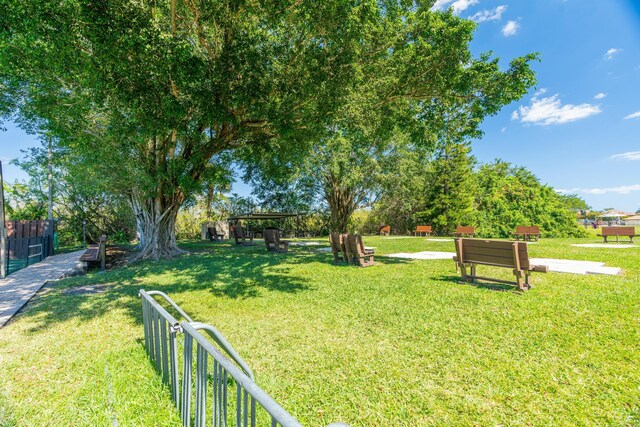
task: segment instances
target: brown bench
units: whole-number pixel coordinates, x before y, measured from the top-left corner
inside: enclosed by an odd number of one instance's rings
[[[236,224],[233,228],[233,232],[236,245],[250,246],[254,245],[253,239],[253,235],[245,232],[242,226]],[[249,241],[246,240],[249,239]]]
[[[527,240],[531,241],[533,239],[537,241],[540,237],[540,230],[538,226],[516,226],[516,230],[513,234],[518,242],[521,235],[524,241],[528,241]]]
[[[210,241],[218,242],[224,239],[225,234],[218,231],[216,226],[212,227],[208,227],[207,229],[207,233],[209,236]]]
[[[331,233],[329,237],[331,248],[334,258],[334,263],[339,264],[337,263],[344,262],[348,262],[348,257],[347,255],[345,242],[347,234]]]
[[[280,239],[280,230],[275,228],[268,228],[263,230],[263,235],[266,247],[268,251],[281,252],[288,252],[289,241]]]
[[[349,235],[351,234],[343,236],[343,239],[346,243],[346,252],[349,262],[363,267],[372,266],[374,265],[374,250],[365,250],[361,235]]]
[[[418,236],[423,234],[427,237],[431,235],[432,230],[432,226],[428,225],[418,225],[416,228],[414,235]]]
[[[475,235],[475,227],[473,226],[458,226],[453,234],[454,237],[464,237],[465,235],[471,238]]]
[[[616,242],[618,242],[620,236],[629,237],[631,244],[633,240],[633,237],[639,236],[635,234],[635,227],[602,227],[601,232],[598,236],[603,237],[606,244],[608,241],[608,237],[616,236]]]
[[[387,225],[380,227],[378,233],[379,231],[379,235],[385,235],[385,236],[390,234],[391,229],[390,225]]]
[[[89,263],[100,262],[100,269],[105,271],[106,263],[106,236],[102,235],[99,240],[98,244],[91,244],[87,250],[81,255],[80,260],[81,261],[86,263],[86,266],[88,269]]]
[[[475,283],[477,279],[516,285],[520,290],[524,291],[530,288],[529,277],[532,271],[545,273],[549,270],[547,266],[536,266],[530,264],[526,243],[508,241],[459,238],[455,240],[456,254],[453,260],[460,269],[463,281]],[[478,276],[475,271],[477,265],[495,266],[513,269],[513,273],[516,277],[516,281],[509,281]],[[467,268],[470,268],[470,274],[467,273]]]

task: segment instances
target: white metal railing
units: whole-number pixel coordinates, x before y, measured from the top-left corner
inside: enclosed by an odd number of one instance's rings
[[[258,425],[290,427],[303,427],[300,423],[255,383],[253,372],[222,334],[213,326],[194,321],[163,292],[140,290],[146,351],[162,377],[164,383],[170,388],[172,398],[180,412],[183,426],[189,427],[193,424],[197,427],[208,425],[219,427],[234,425],[238,427],[254,427]],[[154,296],[163,298],[185,321],[180,322],[155,300]],[[201,332],[205,332],[219,348],[206,338]],[[349,426],[339,423],[333,423],[330,427]],[[177,352],[180,344],[183,349],[182,353]]]

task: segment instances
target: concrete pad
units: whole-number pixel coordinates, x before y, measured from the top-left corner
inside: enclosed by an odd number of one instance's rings
[[[605,243],[595,243],[593,244],[571,244],[571,246],[578,247],[596,248],[619,249],[634,248],[639,247],[633,244],[627,244]]]
[[[617,275],[621,273],[621,269],[614,267],[605,267],[603,262],[584,261],[561,259],[531,258],[530,261],[532,265],[544,265],[548,267],[549,271],[558,272],[578,274],[594,274]]]
[[[316,250],[323,252],[332,252],[331,247],[325,247],[321,248],[316,248]],[[368,250],[373,250],[377,247],[364,246],[365,249]]]
[[[451,238],[427,238],[426,240],[430,241],[439,242],[451,242],[455,239]]]
[[[289,245],[298,246],[317,246],[322,244],[318,242],[300,242],[294,241],[289,243],[291,244]]]
[[[454,252],[449,252],[427,251],[412,253],[401,253],[389,254],[385,256],[396,258],[415,259],[429,260],[446,259],[451,260],[455,254]]]

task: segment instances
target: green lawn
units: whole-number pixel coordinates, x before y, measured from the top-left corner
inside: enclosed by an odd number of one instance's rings
[[[452,261],[415,261],[376,257],[377,265],[366,269],[331,265],[332,255],[296,246],[289,254],[268,254],[263,246],[243,247],[205,242],[183,242],[190,254],[170,261],[140,263],[133,266],[61,281],[35,299],[12,323],[0,330],[0,426],[81,425],[111,425],[115,417],[122,426],[180,425],[168,394],[144,353],[138,288],[164,290],[196,320],[216,325],[252,367],[259,385],[306,426],[322,426],[337,420],[356,426],[491,426],[640,425],[640,244],[631,249],[600,249],[571,247],[570,243],[599,242],[598,238],[582,239],[544,239],[529,248],[531,256],[601,261],[624,269],[623,276],[584,276],[556,273],[533,275],[534,288],[525,294],[460,284]],[[365,237],[365,245],[376,247],[377,254],[430,250],[453,251],[453,242],[435,242],[420,238]],[[89,284],[105,284],[104,293],[76,295],[68,290]],[[509,278],[509,270],[483,269],[485,273]]]

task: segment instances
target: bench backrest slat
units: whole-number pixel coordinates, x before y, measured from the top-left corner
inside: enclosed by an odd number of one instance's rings
[[[329,239],[330,241],[332,252],[336,253],[340,253],[342,250],[343,241],[342,236],[340,233],[330,233]]]
[[[280,244],[280,233],[279,229],[272,228],[268,228],[263,230],[263,236],[266,244],[269,245],[273,245]]]
[[[475,227],[473,226],[458,226],[456,229],[455,233],[466,234],[475,234]]]
[[[517,226],[516,229],[516,234],[540,234],[540,230],[538,226]]]
[[[529,270],[530,266],[527,247],[526,243],[495,240],[465,239],[459,239],[462,250],[462,254],[458,255],[463,263],[472,263],[501,266],[505,267],[516,268],[517,264],[514,258],[514,245],[516,245],[519,256],[520,269]]]
[[[421,233],[419,232],[428,233],[432,232],[432,226],[428,225],[418,225],[416,228],[416,232]]]
[[[635,236],[635,227],[602,227],[601,232],[602,236]]]

